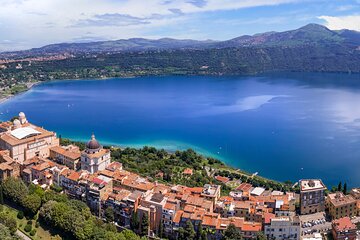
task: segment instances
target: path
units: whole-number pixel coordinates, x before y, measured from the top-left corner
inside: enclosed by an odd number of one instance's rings
[[[25,240],[32,240],[32,239],[19,230],[17,230],[16,233],[18,236]]]

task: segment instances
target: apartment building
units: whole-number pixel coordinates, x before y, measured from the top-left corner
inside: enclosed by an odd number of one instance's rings
[[[304,214],[308,214],[325,211],[325,193],[326,188],[322,181],[318,179],[308,179],[306,180],[300,180],[299,184],[300,186],[300,213],[304,215]]]
[[[345,195],[341,192],[335,192],[337,193],[330,194],[328,195],[326,203],[327,203],[327,207],[329,211],[329,213],[332,218],[333,219],[337,219],[345,217],[352,217],[357,215],[357,201],[350,195]]]

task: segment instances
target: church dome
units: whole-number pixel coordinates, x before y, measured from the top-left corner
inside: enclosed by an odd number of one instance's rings
[[[15,129],[21,127],[21,122],[17,119],[16,118],[13,122],[14,127]]]
[[[93,134],[92,133],[91,140],[87,142],[86,147],[89,150],[97,150],[101,148],[101,146],[97,140],[95,139],[95,135]]]

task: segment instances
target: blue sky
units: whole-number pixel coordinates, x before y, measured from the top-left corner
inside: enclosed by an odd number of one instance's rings
[[[76,42],[108,40],[137,37],[154,38],[168,37],[186,39],[205,39],[224,40],[247,34],[252,34],[270,31],[283,31],[298,28],[309,23],[317,23],[322,24],[332,29],[341,29],[345,28],[360,31],[360,0],[220,0],[83,0],[0,0],[0,51],[23,49],[61,42]]]

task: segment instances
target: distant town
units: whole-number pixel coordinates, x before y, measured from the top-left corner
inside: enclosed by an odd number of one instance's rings
[[[17,118],[0,124],[0,178],[5,197],[11,201],[12,196],[6,186],[8,181],[20,180],[29,186],[35,186],[45,192],[56,189],[58,193],[83,202],[89,207],[94,216],[104,221],[115,225],[120,232],[128,229],[147,238],[188,239],[346,239],[358,239],[360,223],[360,189],[347,190],[345,185],[339,184],[338,189],[329,192],[320,179],[303,179],[298,182],[298,191],[283,192],[262,186],[254,186],[250,183],[240,181],[228,194],[223,195],[221,186],[210,182],[201,187],[191,187],[183,185],[174,185],[158,182],[123,169],[122,162],[111,161],[111,149],[103,147],[93,133],[82,152],[76,145],[61,146],[56,133],[34,125],[29,122],[22,111]],[[215,175],[213,179],[225,185],[231,180],[227,177]],[[182,170],[184,176],[191,176],[196,171],[190,167]],[[164,173],[158,172],[159,177]]]

